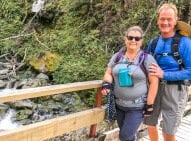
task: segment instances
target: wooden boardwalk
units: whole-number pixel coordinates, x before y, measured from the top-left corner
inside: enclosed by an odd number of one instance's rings
[[[187,116],[182,119],[182,122],[180,126],[176,135],[176,140],[179,141],[191,141],[191,114]],[[119,129],[117,127],[116,129],[106,132],[105,135],[106,135],[104,141],[120,141],[118,137],[119,133]],[[148,135],[144,136],[144,137],[139,139],[138,141],[150,141]],[[162,134],[161,128],[160,130],[159,128],[160,134],[160,141],[163,141]]]
[[[176,134],[176,140],[179,141],[191,141],[191,114],[187,116],[182,119],[182,122],[179,128],[177,133]],[[140,141],[150,141],[147,135],[146,138],[145,136],[142,140],[141,138]],[[162,133],[160,129],[160,141],[163,141],[162,137]]]

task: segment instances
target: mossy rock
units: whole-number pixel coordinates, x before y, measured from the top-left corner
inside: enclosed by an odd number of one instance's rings
[[[58,55],[58,54],[46,51],[46,52],[41,53],[38,57],[35,57],[30,60],[30,65],[36,70],[40,72],[44,72],[42,73],[49,72],[54,72],[58,67],[60,63],[61,59]]]

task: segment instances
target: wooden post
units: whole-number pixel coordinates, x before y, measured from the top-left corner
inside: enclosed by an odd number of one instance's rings
[[[101,107],[102,101],[102,97],[101,88],[98,88],[98,90],[96,96],[96,105],[94,106],[98,107]],[[93,124],[92,126],[91,124],[90,130],[89,137],[94,137],[96,133],[96,128],[97,124]]]

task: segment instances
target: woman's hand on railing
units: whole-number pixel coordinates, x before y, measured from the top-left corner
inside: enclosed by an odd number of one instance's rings
[[[103,81],[102,86],[102,91],[101,91],[103,95],[107,96],[107,95],[113,88],[113,84],[109,82],[105,81]]]
[[[107,96],[110,91],[110,89],[102,89],[102,91],[101,91],[104,96]]]

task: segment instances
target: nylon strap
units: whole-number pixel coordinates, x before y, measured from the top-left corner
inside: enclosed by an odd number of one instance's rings
[[[156,36],[153,40],[151,46],[151,52],[154,57],[157,55],[166,56],[172,55],[177,62],[178,62],[179,66],[179,68],[180,70],[184,68],[184,65],[178,51],[179,44],[181,39],[181,35],[177,34],[175,34],[175,37],[174,35],[172,43],[171,45],[172,53],[171,53],[155,54],[155,49],[157,45],[158,39],[159,41],[159,36]]]

